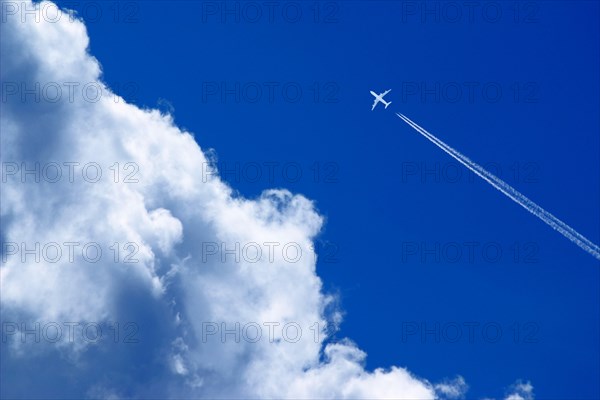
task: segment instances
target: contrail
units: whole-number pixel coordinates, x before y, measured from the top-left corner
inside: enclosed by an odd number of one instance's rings
[[[396,115],[432,142],[484,180],[547,224],[599,260],[600,260],[600,247],[589,240],[585,237],[525,196],[499,178],[492,174],[476,163],[456,150],[449,146],[402,114],[397,113]]]

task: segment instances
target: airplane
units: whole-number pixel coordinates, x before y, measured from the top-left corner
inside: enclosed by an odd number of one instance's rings
[[[375,100],[372,107],[372,112],[376,106],[379,102],[382,102],[385,106],[386,109],[392,102],[387,102],[382,98],[386,95],[391,91],[391,89],[379,94],[374,93],[376,92],[370,91],[370,92],[375,98]]]

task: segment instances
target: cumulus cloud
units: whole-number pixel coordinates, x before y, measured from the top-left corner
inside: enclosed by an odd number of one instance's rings
[[[468,386],[463,377],[459,376],[452,380],[447,380],[443,382],[438,383],[434,386],[437,393],[447,398],[453,399],[462,398],[467,391],[468,390]]]
[[[102,83],[100,63],[88,52],[89,40],[84,23],[71,15],[52,22],[43,17],[25,17],[2,1],[1,49],[2,111],[0,123],[2,172],[1,211],[2,265],[0,269],[3,331],[8,340],[2,342],[3,395],[33,397],[154,398],[177,397],[274,398],[456,398],[463,395],[467,386],[461,377],[434,385],[400,367],[370,371],[364,369],[365,353],[349,340],[330,342],[327,334],[340,323],[340,311],[328,311],[336,301],[322,291],[312,244],[324,221],[309,199],[282,189],[268,190],[254,200],[240,197],[208,167],[210,160],[191,134],[178,128],[170,115],[128,104]],[[19,6],[41,13],[44,7],[56,7],[50,2],[23,2]],[[89,331],[102,334],[112,340],[91,340]],[[65,335],[53,342],[59,331]]]
[[[506,395],[505,400],[533,400],[534,398],[533,391],[533,387],[530,382],[524,382],[519,380],[512,385],[509,390],[509,394]]]

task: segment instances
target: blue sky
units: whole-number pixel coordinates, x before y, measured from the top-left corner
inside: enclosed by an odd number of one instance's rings
[[[93,9],[81,2],[57,2],[79,11],[88,28],[91,54],[101,62],[104,82],[133,104],[172,113],[178,126],[189,131],[203,150],[214,149],[220,169],[240,169],[223,177],[242,196],[253,198],[268,188],[286,188],[313,200],[326,222],[316,241],[322,255],[316,267],[326,292],[337,294],[345,317],[336,338],[350,337],[368,354],[366,368],[406,366],[415,374],[436,382],[459,373],[470,386],[467,398],[502,397],[515,380],[531,381],[538,399],[593,399],[599,397],[600,277],[599,262],[475,176],[394,116],[401,112],[473,160],[496,171],[497,175],[595,243],[600,243],[600,158],[599,3],[592,1],[564,2],[482,2],[471,10],[462,2],[365,1],[276,3],[272,21],[264,3],[227,2],[238,14],[222,14],[222,2],[180,1],[121,2],[119,6],[103,5],[103,18],[94,18]],[[371,91],[389,90],[392,105],[371,110]],[[457,325],[462,335],[454,342],[447,337]],[[257,22],[252,22],[254,6],[263,14]],[[253,170],[258,164],[262,177],[253,182]],[[441,338],[425,333],[424,329],[437,330]],[[273,179],[268,178],[268,165],[274,165]],[[496,341],[492,337],[497,326],[502,330]],[[302,12],[299,22],[293,22],[297,9]],[[472,341],[467,326],[475,327]]]

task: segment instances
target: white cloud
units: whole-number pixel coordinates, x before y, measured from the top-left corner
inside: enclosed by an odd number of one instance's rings
[[[505,400],[533,400],[534,398],[533,391],[533,387],[530,382],[524,382],[519,380],[512,385],[509,390],[509,394],[505,398]]]
[[[3,321],[111,322],[136,321],[141,344],[119,347],[111,353],[98,344],[77,339],[72,343],[19,344],[16,338],[9,348],[14,371],[31,371],[37,361],[17,348],[37,349],[56,366],[32,386],[28,376],[15,376],[8,390],[39,390],[68,391],[73,397],[177,397],[412,398],[459,397],[467,390],[463,378],[434,385],[399,367],[369,372],[363,367],[366,354],[348,340],[325,344],[328,324],[340,324],[341,312],[324,313],[332,298],[323,294],[310,244],[324,222],[309,199],[283,190],[267,190],[257,200],[234,197],[231,189],[216,176],[205,177],[207,158],[192,136],[176,127],[171,117],[126,103],[101,83],[102,97],[93,103],[76,87],[72,102],[67,95],[67,84],[100,82],[101,67],[87,51],[89,40],[83,22],[66,18],[54,23],[30,18],[23,24],[18,15],[7,15],[1,29],[2,62],[0,72],[3,84],[25,84],[27,88],[62,86],[63,95],[58,102],[21,100],[20,93],[6,92],[0,124],[3,166],[13,162],[44,165],[77,161],[74,183],[67,180],[67,167],[58,183],[22,181],[20,173],[8,176],[1,190],[2,242],[48,245],[79,242],[73,262],[64,254],[58,261],[22,262],[19,254],[7,254],[0,270]],[[258,262],[238,261],[209,246],[225,244],[227,250],[250,243],[280,243],[271,260],[266,250]],[[208,327],[233,329],[238,322],[246,335],[258,326],[262,331],[261,341],[237,340],[233,333],[219,341],[221,332],[207,336]],[[113,167],[117,161],[122,175],[127,162],[138,167],[135,183],[114,182]],[[88,162],[98,163],[104,176],[96,184],[83,180],[80,168]],[[97,243],[104,253],[97,263],[86,262],[80,250],[84,243]],[[301,260],[291,263],[280,250],[287,243],[302,248]],[[296,342],[281,329],[286,325],[303,329]],[[124,258],[133,251],[138,262],[126,264]],[[77,370],[61,371],[66,366],[77,365]],[[31,3],[23,2],[22,7],[35,7]],[[51,3],[37,3],[38,9]]]
[[[462,398],[467,391],[468,387],[463,377],[459,376],[454,379],[439,383],[436,384],[435,387],[437,393],[451,399]]]

